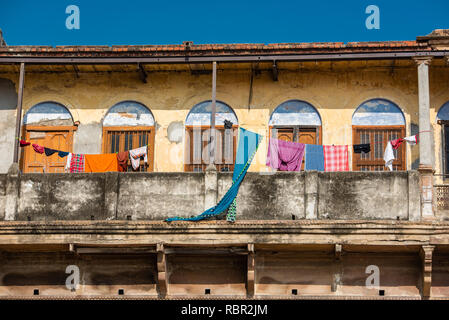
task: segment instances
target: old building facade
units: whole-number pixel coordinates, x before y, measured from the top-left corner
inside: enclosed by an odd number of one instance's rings
[[[158,46],[0,47],[0,230],[0,297],[138,297],[155,298],[219,296],[245,298],[375,297],[380,298],[449,298],[449,186],[444,185],[449,174],[449,31],[437,30],[413,41],[329,43],[196,45],[187,41],[181,45]],[[274,173],[266,166],[267,138],[275,135],[281,139],[321,145],[349,145],[350,172],[324,172]],[[222,221],[165,223],[164,219],[174,215],[193,216],[214,205],[231,184],[238,126],[265,136],[237,197],[238,220],[234,225]],[[148,164],[142,163],[138,173],[64,174],[64,162],[56,154],[47,158],[34,152],[31,147],[18,148],[18,138],[61,150],[84,154],[113,153],[149,144]],[[397,150],[393,172],[385,172],[383,155],[387,140],[419,134],[418,146],[403,145]],[[207,171],[211,102],[216,98],[217,158],[215,171]],[[65,282],[68,265],[78,266],[81,273],[80,288],[68,291]],[[380,268],[380,287],[366,286],[368,266]],[[352,144],[374,142],[369,155],[353,154]],[[225,120],[233,124],[225,130]]]

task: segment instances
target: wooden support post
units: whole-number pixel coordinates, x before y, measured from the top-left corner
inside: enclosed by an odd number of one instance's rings
[[[432,259],[433,253],[435,246],[431,245],[423,245],[420,250],[420,254],[422,262],[422,292],[421,294],[423,299],[428,299],[431,295],[432,273]]]
[[[166,268],[166,256],[164,250],[164,244],[162,243],[157,243],[156,252],[157,250],[157,264],[158,284],[157,283],[158,288],[159,297],[163,298],[167,295],[167,291],[168,287],[167,285]]]
[[[336,260],[340,260],[341,258],[342,249],[342,245],[340,244],[335,244],[335,258]]]
[[[14,150],[13,161],[14,163],[18,163],[19,147],[19,141],[21,134],[21,128],[22,108],[23,94],[24,84],[25,64],[23,61],[20,65],[19,85],[18,92],[17,112],[16,117],[16,128],[14,144]]]
[[[340,285],[341,287],[343,268],[341,259],[342,251],[342,245],[340,244],[335,244],[334,247],[334,253],[335,261],[333,264],[333,278],[331,286],[331,291],[333,292],[337,292],[339,287]]]
[[[216,107],[216,90],[217,68],[217,64],[214,60],[213,64],[212,77],[212,90],[211,121],[210,146],[210,165],[215,166],[215,144],[216,134],[215,129]]]
[[[255,291],[255,272],[254,270],[255,266],[254,245],[253,243],[249,243],[247,247],[248,247],[247,268],[247,295],[249,298],[254,297]]]

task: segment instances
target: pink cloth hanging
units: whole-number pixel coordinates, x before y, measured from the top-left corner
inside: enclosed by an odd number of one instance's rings
[[[300,171],[302,162],[304,156],[305,148],[305,144],[292,142],[271,138],[270,138],[267,157],[266,165],[281,171]]]
[[[44,147],[36,144],[32,144],[32,146],[35,152],[40,153],[40,154],[44,153]]]

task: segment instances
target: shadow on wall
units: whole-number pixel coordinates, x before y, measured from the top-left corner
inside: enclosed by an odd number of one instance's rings
[[[0,78],[0,111],[7,110],[15,110],[17,105],[17,94],[16,92],[14,83],[10,80],[8,79]],[[1,119],[0,120],[2,120],[3,116]]]

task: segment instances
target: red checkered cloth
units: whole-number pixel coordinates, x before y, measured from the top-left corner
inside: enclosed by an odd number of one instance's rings
[[[75,173],[84,172],[85,160],[85,158],[83,154],[72,154],[72,156],[70,166],[70,173]]]
[[[327,146],[323,146],[324,156],[324,163],[325,171],[349,171],[348,152],[348,145],[332,146]]]

